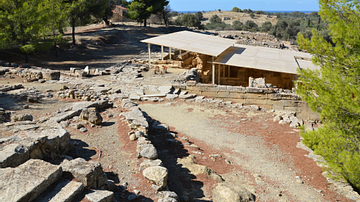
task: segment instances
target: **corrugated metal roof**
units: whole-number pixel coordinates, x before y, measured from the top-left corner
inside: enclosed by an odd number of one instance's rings
[[[262,47],[251,46],[243,45],[238,45],[229,48],[225,51],[215,60],[214,64],[222,64],[232,66],[242,67],[277,72],[288,73],[293,74],[297,74],[297,69],[300,65],[300,68],[319,69],[310,61],[300,59],[296,60],[295,57],[301,58],[305,58],[310,59],[311,55],[306,53],[284,50]]]
[[[146,43],[179,49],[189,51],[217,57],[227,49],[235,44],[236,41],[231,39],[226,39],[214,36],[198,33],[187,31],[182,31],[173,33],[151,38],[140,41]]]

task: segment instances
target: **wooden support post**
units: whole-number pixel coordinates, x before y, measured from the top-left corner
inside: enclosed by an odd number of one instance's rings
[[[151,67],[151,46],[150,48],[151,44],[149,42],[148,45],[148,56],[149,66],[149,70]]]
[[[161,56],[162,62],[164,58],[163,55],[163,46],[161,46]]]
[[[171,56],[172,52],[171,47],[169,47],[169,58],[171,61]]]
[[[218,68],[218,85],[220,85],[220,81],[221,67],[219,63]]]
[[[212,84],[215,84],[215,67],[214,60],[214,56],[212,56]]]
[[[231,77],[230,72],[231,74],[230,70],[230,66],[228,64],[228,77]]]

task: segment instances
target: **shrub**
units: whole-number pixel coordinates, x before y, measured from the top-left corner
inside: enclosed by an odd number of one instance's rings
[[[221,23],[222,22],[221,18],[217,15],[213,15],[210,19],[210,23],[212,24]]]
[[[175,24],[178,25],[188,27],[196,27],[201,28],[201,23],[199,19],[194,15],[189,13],[179,16],[175,21]]]
[[[250,20],[249,20],[242,26],[242,30],[247,31],[255,32],[258,31],[258,25],[254,22]]]
[[[194,15],[200,20],[204,19],[203,18],[203,13],[199,11],[200,12],[196,12]]]
[[[233,21],[232,27],[236,30],[242,30],[243,23],[237,20],[235,21]]]
[[[268,22],[263,23],[261,28],[260,29],[261,32],[266,32],[270,31],[270,30],[272,26],[271,22],[266,21]]]
[[[242,12],[242,10],[240,8],[236,7],[235,7],[230,11],[235,12]]]

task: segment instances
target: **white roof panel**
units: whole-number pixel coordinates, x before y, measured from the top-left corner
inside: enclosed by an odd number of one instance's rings
[[[284,73],[297,74],[297,70],[300,65],[300,68],[319,69],[310,61],[297,59],[296,61],[295,57],[300,57],[310,59],[311,55],[310,54],[293,51],[276,49],[271,48],[261,47],[242,45],[237,45],[234,47],[230,47],[219,56],[215,61],[216,64],[221,64],[240,67],[250,68],[269,71],[278,72]]]
[[[147,39],[140,41],[146,43],[174,48],[189,51],[217,57],[227,49],[235,44],[236,41],[231,39],[226,39],[215,36],[208,35],[194,32],[186,31],[177,32]]]

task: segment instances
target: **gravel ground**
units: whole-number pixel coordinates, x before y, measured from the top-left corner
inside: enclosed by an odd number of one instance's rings
[[[244,186],[256,194],[257,201],[333,201],[339,199],[338,195],[327,190],[328,195],[324,196],[319,189],[315,189],[305,178],[305,184],[296,182],[297,176],[302,174],[294,164],[294,159],[288,154],[281,151],[276,144],[269,147],[265,144],[264,139],[258,131],[270,130],[277,123],[273,123],[271,114],[266,112],[249,112],[242,110],[231,113],[238,118],[229,116],[229,110],[219,109],[212,106],[201,106],[197,104],[181,103],[177,103],[173,105],[168,105],[140,104],[141,109],[145,111],[153,118],[174,127],[178,131],[190,137],[204,142],[209,146],[220,150],[225,151],[226,158],[230,160],[232,164],[238,166],[238,168],[229,173],[223,174],[226,183]],[[276,136],[284,131],[289,133],[289,138],[299,138],[296,132],[288,126],[283,126],[282,131],[273,131],[271,135]],[[242,133],[232,132],[226,128],[235,129],[232,127],[247,128]],[[311,175],[311,169],[309,171],[308,175]],[[343,197],[341,201],[347,201]],[[325,180],[325,178],[319,180]]]

